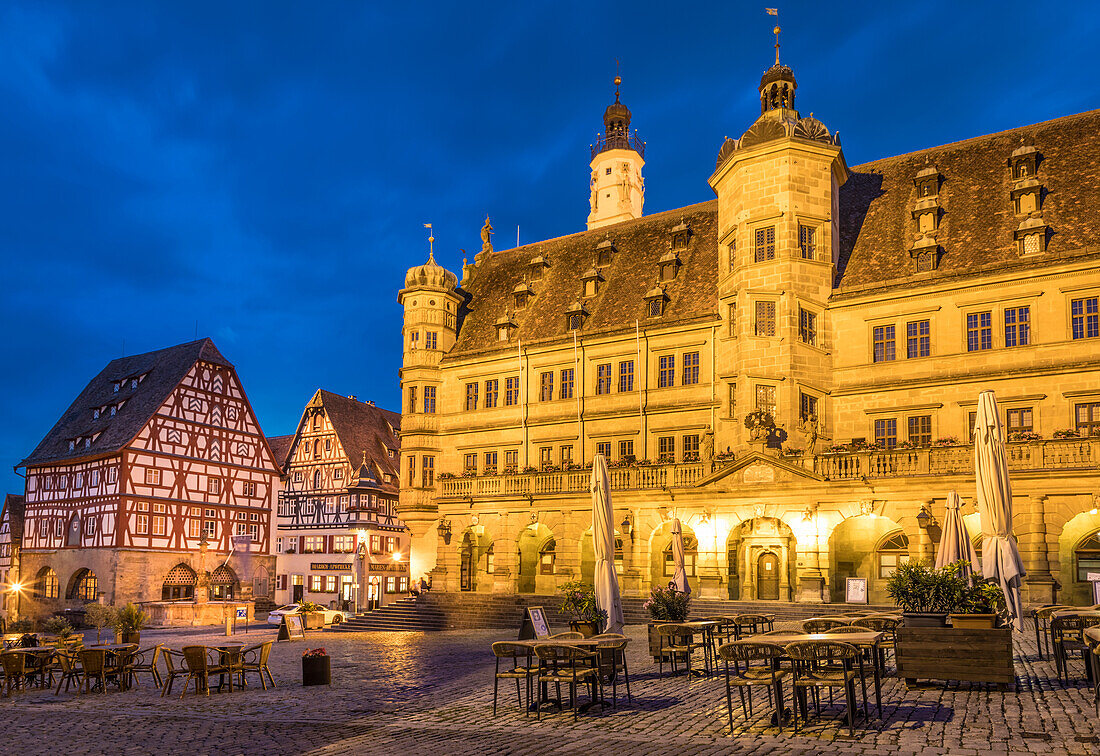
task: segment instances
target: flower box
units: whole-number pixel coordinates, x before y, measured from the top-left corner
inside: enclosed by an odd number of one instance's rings
[[[898,676],[911,686],[921,679],[995,683],[1003,691],[1015,682],[1011,627],[991,629],[929,628],[899,627],[897,631],[896,659]]]
[[[303,686],[327,685],[331,685],[331,668],[330,657],[326,655],[315,655],[304,655],[302,658],[303,680]]]

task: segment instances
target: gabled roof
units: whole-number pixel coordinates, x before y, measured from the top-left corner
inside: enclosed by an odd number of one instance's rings
[[[0,522],[6,519],[9,524],[10,542],[17,545],[22,541],[25,506],[24,495],[6,494],[3,509],[0,515]]]
[[[281,471],[285,471],[295,436],[294,434],[267,437],[267,441],[271,449],[277,463]]]
[[[92,379],[30,455],[17,466],[24,467],[101,457],[118,452],[133,440],[197,361],[203,361],[232,368],[232,364],[221,354],[209,337],[199,340],[159,350],[113,360],[96,376]],[[114,418],[106,411],[97,419],[93,419],[93,409],[125,402]],[[81,442],[70,452],[68,445],[69,439],[94,437],[88,449]],[[130,387],[131,378],[141,378],[136,390]],[[117,393],[112,389],[115,381],[125,381]]]

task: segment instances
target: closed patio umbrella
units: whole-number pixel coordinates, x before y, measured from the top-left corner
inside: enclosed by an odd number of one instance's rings
[[[1012,533],[1013,510],[1003,431],[999,418],[994,391],[989,390],[979,393],[974,432],[974,451],[977,499],[983,536],[982,571],[985,577],[997,580],[1002,588],[1010,617],[1017,630],[1022,630],[1022,613],[1020,583],[1026,573]]]
[[[610,484],[606,458],[601,454],[597,454],[594,459],[590,486],[593,504],[593,533],[595,557],[594,586],[597,607],[608,613],[605,632],[621,633],[624,623],[621,597],[614,567],[615,549],[613,511],[610,495]]]
[[[682,528],[679,518],[673,519],[672,534],[672,551],[675,569],[672,581],[677,590],[690,594],[691,589],[686,576],[685,559],[685,552],[682,533]]]
[[[939,569],[949,564],[963,562],[961,572],[965,578],[973,574],[982,575],[981,567],[978,561],[967,529],[960,512],[961,500],[956,491],[950,491],[947,497],[945,518],[934,567]]]

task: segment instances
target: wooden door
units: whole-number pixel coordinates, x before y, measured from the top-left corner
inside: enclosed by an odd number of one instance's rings
[[[460,559],[460,589],[463,591],[469,591],[473,590],[473,577],[475,568],[474,555],[474,550],[472,548],[462,551]]]
[[[757,600],[779,600],[779,561],[777,555],[767,551],[758,558],[757,567]]]

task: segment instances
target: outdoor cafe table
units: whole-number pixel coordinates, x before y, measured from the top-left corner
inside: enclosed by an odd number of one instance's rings
[[[86,646],[84,647],[88,649],[106,651],[108,657],[114,657],[116,665],[120,665],[122,655],[127,652],[136,650],[137,644],[115,644],[101,644]],[[116,666],[117,681],[116,682],[120,690],[127,690],[126,678]]]
[[[209,646],[219,652],[220,663],[229,668],[228,683],[230,690],[232,690],[232,676],[241,665],[241,657],[244,645],[239,643],[229,643]],[[226,674],[219,675],[218,691],[226,684]]]
[[[515,641],[510,639],[506,642],[530,648],[532,655],[536,646],[545,645],[565,645],[577,647],[586,650],[599,652],[599,643],[618,639],[600,638],[568,639],[560,638],[547,638],[545,639],[523,640]],[[596,698],[597,692],[597,681],[593,679],[588,682],[592,697],[592,702],[580,708],[583,711],[597,703],[603,706],[609,705],[605,700]],[[616,674],[615,664],[612,664],[611,676]],[[538,704],[533,702],[531,710],[536,710]],[[542,683],[544,692],[546,688],[546,683]],[[560,710],[561,706],[560,699],[557,703]]]
[[[688,621],[672,623],[698,632],[703,636],[705,657],[705,661],[708,668],[712,668],[712,661],[716,667],[714,640],[714,631],[722,624],[716,620],[699,620],[697,621]]]
[[[35,677],[40,686],[44,685],[46,674],[46,667],[52,656],[56,653],[56,649],[52,647],[40,647],[15,648],[8,651],[24,654],[29,657],[26,669],[26,673],[28,677]]]
[[[828,641],[846,643],[861,648],[871,649],[872,653],[876,707],[881,716],[882,699],[881,694],[881,677],[880,670],[884,673],[885,655],[880,643],[885,633],[873,631],[854,633],[779,633],[751,636],[747,640],[784,646],[791,643],[809,641]]]

